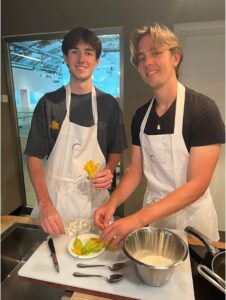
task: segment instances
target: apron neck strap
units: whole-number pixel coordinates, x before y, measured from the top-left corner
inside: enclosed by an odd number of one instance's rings
[[[147,121],[149,115],[154,101],[154,97],[153,97],[150,104],[144,117],[141,125],[140,131],[143,133],[144,133],[144,131]]]
[[[182,132],[183,124],[184,106],[185,100],[185,87],[179,82],[178,81],[177,99],[176,104],[175,121],[175,130],[174,132],[180,133]]]
[[[175,121],[175,125],[177,124],[177,126],[175,126],[175,130],[174,132],[182,132],[183,120],[184,105],[185,99],[185,87],[179,82],[178,81],[177,96],[176,106]],[[142,122],[141,127],[141,132],[145,132],[144,131],[147,121],[149,115],[154,101],[154,97],[153,97],[146,113]]]
[[[92,93],[91,97],[92,103],[92,109],[93,115],[94,123],[96,126],[98,122],[98,118],[97,103],[96,90],[94,86],[92,86]]]
[[[94,122],[94,125],[97,125],[98,121],[97,105],[96,92],[95,88],[96,87],[92,86],[91,100],[92,104],[92,110]],[[69,119],[70,108],[71,98],[71,91],[70,84],[69,84],[65,86],[66,92],[66,114]]]

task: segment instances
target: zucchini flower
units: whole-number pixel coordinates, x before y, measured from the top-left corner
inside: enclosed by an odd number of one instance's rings
[[[86,171],[88,176],[86,177],[90,180],[92,180],[93,176],[95,176],[100,165],[99,163],[95,163],[94,161],[90,160],[83,166],[83,170],[85,170]]]

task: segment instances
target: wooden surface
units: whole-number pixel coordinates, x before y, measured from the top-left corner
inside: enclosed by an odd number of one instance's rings
[[[203,245],[203,243],[194,237],[188,237],[188,243],[191,245]],[[220,249],[224,249],[226,248],[226,244],[224,242],[220,242],[220,241],[218,242],[213,242],[213,243],[215,246],[216,247]]]
[[[30,217],[26,217],[14,216],[7,215],[5,216],[1,216],[1,233],[5,231],[8,228],[15,223],[22,223],[29,224],[40,225],[40,223],[38,219],[35,219]]]
[[[11,226],[12,224],[17,223],[22,223],[31,224],[40,225],[40,223],[38,219],[35,219],[28,216],[29,217],[14,216],[10,216],[6,215],[8,216],[1,216],[1,233]],[[188,243],[192,245],[203,245],[203,243],[194,237],[189,236],[188,239]],[[226,244],[223,242],[216,242],[212,243],[218,248],[221,249],[226,249]]]

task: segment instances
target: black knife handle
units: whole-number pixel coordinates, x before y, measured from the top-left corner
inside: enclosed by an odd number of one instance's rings
[[[48,240],[48,244],[51,252],[52,254],[56,254],[56,253],[54,245],[52,238],[49,238]]]

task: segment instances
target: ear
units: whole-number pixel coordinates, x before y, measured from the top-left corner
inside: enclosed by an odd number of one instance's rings
[[[179,53],[178,54],[177,52],[173,54],[173,64],[176,69],[177,66],[180,62],[181,57]]]
[[[67,65],[68,63],[68,59],[67,55],[64,54],[63,59],[64,57],[64,61]]]
[[[96,59],[96,63],[95,68],[99,63],[99,59]]]

